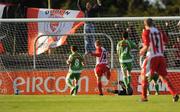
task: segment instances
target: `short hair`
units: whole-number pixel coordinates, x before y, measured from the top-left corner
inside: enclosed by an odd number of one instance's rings
[[[125,31],[122,33],[123,38],[128,39],[129,34],[127,33],[129,32]]]
[[[97,46],[101,46],[102,45],[100,41],[101,40],[96,40],[95,42]]]
[[[154,25],[153,20],[152,18],[148,18],[144,20],[144,22],[146,25],[150,27]]]
[[[71,50],[75,52],[76,50],[77,52],[77,46],[73,45],[71,46]]]

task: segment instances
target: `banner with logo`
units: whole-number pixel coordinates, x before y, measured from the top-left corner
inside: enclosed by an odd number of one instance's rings
[[[66,77],[68,71],[12,71],[10,72],[1,72],[0,75],[0,94],[24,94],[35,95],[48,94],[52,94],[69,95],[70,93],[70,88],[66,85],[65,81]],[[86,95],[93,94],[98,94],[97,84],[96,82],[96,78],[93,70],[84,70],[81,75],[81,77],[79,81],[79,89],[78,94],[84,95],[85,93]],[[112,89],[114,90],[119,88],[117,85],[111,84],[115,81],[117,81],[117,76],[119,75],[120,71],[117,69],[113,69],[111,72],[111,81],[108,83],[103,83],[103,90],[104,94],[112,95],[114,95],[107,92],[107,89]],[[141,94],[142,87],[141,82],[140,73],[138,72],[132,72],[132,82],[131,84],[134,92],[132,94],[137,95]],[[180,77],[180,72],[169,72],[168,77],[178,93],[180,94],[180,81],[179,83]],[[160,81],[158,82],[159,86],[159,90],[160,94],[169,94],[169,92],[167,86],[162,82]],[[153,95],[155,92],[155,88],[153,83],[152,82],[149,84],[149,88]],[[122,80],[122,75],[120,75],[120,80]]]
[[[54,48],[59,46],[62,45],[66,44],[66,40],[67,36],[47,36],[43,36],[38,39],[37,39],[39,36],[44,35],[55,35],[70,34],[74,33],[76,30],[78,28],[84,24],[83,22],[40,22],[36,23],[28,23],[28,51],[30,55],[33,55],[34,51],[34,43],[37,38],[36,46],[36,54],[40,54],[46,51],[50,48]],[[53,9],[42,9],[32,8],[28,8],[27,13],[27,18],[80,18],[84,16],[82,12],[80,11],[71,10]]]

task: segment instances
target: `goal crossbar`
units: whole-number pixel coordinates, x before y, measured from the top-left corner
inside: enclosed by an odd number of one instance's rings
[[[151,18],[155,20],[180,20],[180,16],[170,16],[166,17],[111,17],[95,18],[36,18],[38,19],[33,18],[27,19],[28,18],[14,19],[0,19],[0,22],[53,22],[57,21],[68,22],[72,22],[72,21],[76,22],[80,22],[84,21],[82,22],[93,21],[91,22],[96,21],[132,21],[143,20],[149,18]]]

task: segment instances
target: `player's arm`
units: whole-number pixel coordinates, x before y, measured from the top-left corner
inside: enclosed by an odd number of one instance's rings
[[[102,5],[100,0],[97,0],[98,7],[99,6],[101,6]]]
[[[118,42],[116,49],[118,57],[119,57],[120,53],[120,42]]]
[[[82,55],[81,56],[81,61],[82,59],[81,63],[84,67],[85,65],[85,61]]]
[[[163,38],[163,42],[166,44],[168,44],[169,40],[167,34],[166,33],[162,31],[161,34]]]
[[[81,0],[77,0],[77,6],[80,11],[84,11],[85,9],[82,5],[82,4]]]
[[[66,61],[67,64],[70,65],[72,61],[72,56],[70,55],[68,59]]]
[[[91,52],[91,55],[96,57],[100,57],[102,52],[102,49],[101,48],[97,48],[95,52]]]
[[[149,37],[150,30],[145,30],[143,33],[142,38],[143,42],[143,46],[140,50],[139,54],[141,55],[139,56],[143,56],[145,54],[149,47],[149,40],[150,42]]]

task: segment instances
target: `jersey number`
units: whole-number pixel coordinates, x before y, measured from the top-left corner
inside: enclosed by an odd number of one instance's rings
[[[79,59],[75,59],[75,65],[77,68],[80,64],[80,63]]]

